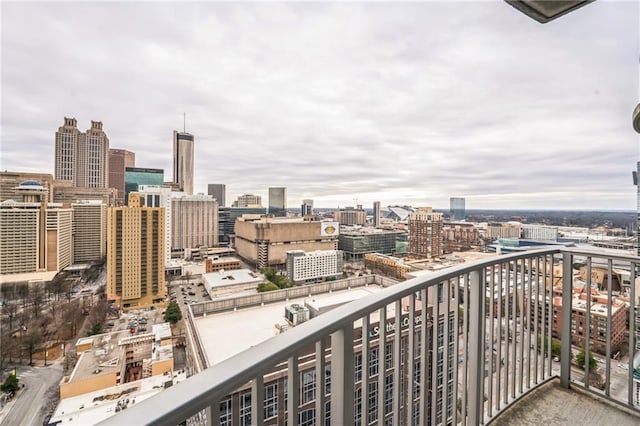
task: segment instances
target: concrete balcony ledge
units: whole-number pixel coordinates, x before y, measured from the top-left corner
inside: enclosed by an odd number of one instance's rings
[[[491,422],[491,426],[534,425],[546,424],[553,425],[601,425],[632,426],[640,424],[640,414],[624,408],[577,387],[566,389],[560,386],[560,379],[553,379],[525,395],[510,406]]]

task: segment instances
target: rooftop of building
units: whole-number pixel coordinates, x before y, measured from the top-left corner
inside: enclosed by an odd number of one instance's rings
[[[186,379],[186,374],[183,370],[171,374],[159,375],[124,384],[119,385],[61,400],[50,420],[50,424],[66,425],[67,424],[74,425],[95,424],[113,415],[124,407],[133,405],[151,397],[162,391],[163,389]]]
[[[294,304],[305,306],[305,302],[312,303],[319,307],[326,306],[331,306],[365,297],[381,290],[381,286],[371,285],[367,287],[295,299],[274,303],[199,317],[195,318],[195,325],[198,331],[204,351],[210,365],[216,364],[240,352],[279,334],[276,326],[287,322],[284,317],[285,307]],[[391,306],[388,312],[389,317],[394,316]],[[372,315],[371,321],[377,321]]]
[[[238,269],[236,270],[223,270],[207,273],[202,276],[206,286],[209,288],[213,288],[232,285],[239,285],[253,283],[257,284],[264,281],[262,277],[253,271],[246,269]]]
[[[79,356],[76,366],[70,376],[66,380],[67,384],[83,380],[93,375],[104,375],[122,371],[126,346],[131,344],[148,343],[152,354],[151,359],[153,363],[173,358],[172,345],[161,346],[161,340],[171,338],[171,331],[169,323],[153,324],[151,333],[132,335],[128,329],[81,338],[77,340],[76,347],[83,345],[91,344],[91,349],[82,352]]]
[[[81,338],[76,342],[76,347],[89,344],[91,345],[90,349],[80,353],[75,367],[71,374],[66,380],[67,384],[83,380],[92,375],[104,375],[122,371],[122,367],[121,363],[124,357],[124,347],[118,344],[119,340],[130,335],[128,330],[101,334],[93,336]]]

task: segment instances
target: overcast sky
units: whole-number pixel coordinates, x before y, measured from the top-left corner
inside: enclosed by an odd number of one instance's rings
[[[503,2],[343,3],[95,3],[1,3],[1,170],[54,173],[54,136],[64,117],[76,117],[83,132],[93,119],[102,121],[112,147],[135,151],[137,167],[164,168],[166,181],[172,180],[172,130],[181,130],[186,112],[186,129],[195,135],[195,192],[206,192],[206,183],[226,183],[228,205],[242,192],[260,194],[266,206],[268,186],[287,186],[289,207],[299,206],[303,198],[311,198],[319,208],[361,204],[370,208],[373,202],[449,208],[449,196],[465,196],[467,208],[636,209],[636,191],[630,175],[638,159],[638,136],[632,130],[631,112],[639,100],[639,8],[637,2],[598,1],[543,26]]]

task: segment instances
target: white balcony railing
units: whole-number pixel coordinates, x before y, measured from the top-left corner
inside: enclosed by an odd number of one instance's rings
[[[554,248],[504,256],[455,267],[432,275],[396,284],[368,297],[344,305],[251,348],[105,420],[104,425],[141,424],[167,425],[184,423],[229,424],[349,425],[388,424],[396,425],[481,424],[489,422],[526,393],[556,376],[564,387],[578,386],[636,411],[638,385],[633,378],[636,323],[634,306],[638,257]],[[587,358],[597,350],[604,365],[598,366],[599,381],[581,379],[594,376],[588,362],[584,373],[572,364],[573,342],[585,348]],[[628,310],[610,297],[598,298],[590,291],[598,286],[603,294],[624,294],[632,306]],[[583,301],[574,297],[578,261],[583,267],[584,284]],[[628,352],[628,361],[621,380],[617,361],[611,358]],[[614,271],[629,270],[629,282],[614,279]],[[561,354],[553,346],[556,338],[561,339]],[[593,273],[605,270],[604,281]]]

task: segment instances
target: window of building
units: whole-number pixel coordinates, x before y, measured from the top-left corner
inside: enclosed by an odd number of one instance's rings
[[[314,426],[315,424],[315,408],[310,409],[306,410],[300,412],[299,415],[298,425],[301,426]]]
[[[278,389],[277,382],[269,385],[265,386],[264,391],[264,419],[267,419],[276,416],[278,411],[278,393],[277,395]]]
[[[232,426],[232,410],[231,399],[229,398],[220,402],[220,426]]]
[[[315,370],[309,370],[301,373],[301,405],[315,400],[315,396],[316,378]]]
[[[251,395],[250,391],[240,395],[239,421],[241,426],[251,426]]]

